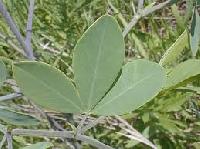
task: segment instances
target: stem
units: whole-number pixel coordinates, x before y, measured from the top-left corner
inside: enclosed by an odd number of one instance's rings
[[[8,149],[13,149],[12,141],[12,137],[9,131],[8,133],[7,131],[6,136],[8,145]]]
[[[0,102],[14,99],[22,96],[22,94],[18,93],[12,93],[4,96],[0,96]]]
[[[143,143],[153,148],[153,149],[157,149],[157,147],[151,142],[146,138],[139,132],[135,129],[126,121],[119,116],[116,115],[115,117],[116,117],[118,121],[125,125],[127,128],[122,127],[120,127],[131,135],[123,135],[131,139],[133,139]]]
[[[82,128],[82,132],[81,133],[83,134],[88,130],[96,126],[99,122],[105,118],[106,117],[102,116],[98,118],[84,127]]]
[[[142,9],[144,5],[144,0],[138,0],[138,13],[141,9],[142,11]]]
[[[25,44],[28,45],[26,46],[30,48],[31,47],[31,43],[32,29],[33,16],[34,8],[34,0],[30,0],[29,10],[28,14],[28,18],[26,31],[26,35]]]
[[[83,127],[85,122],[88,117],[87,113],[80,122],[78,126],[77,125],[76,134],[75,135],[83,133],[82,132],[82,127]]]
[[[16,24],[10,15],[10,14],[7,10],[2,1],[3,0],[0,0],[0,11],[6,21],[14,35],[16,36],[16,38],[20,44],[23,48],[24,52],[25,52],[27,57],[31,60],[32,60],[36,59],[34,58],[32,48],[27,46],[25,43],[23,38],[16,25]]]
[[[77,139],[77,140],[85,142],[93,146],[98,148],[99,149],[113,149],[113,148],[100,142],[97,140],[84,135],[77,134],[76,138],[74,138],[74,133],[71,131],[56,131],[40,130],[23,129],[13,129],[11,133],[13,135],[27,136],[38,137],[47,137],[52,138],[57,137],[62,138]]]
[[[141,18],[146,16],[160,9],[161,9],[167,5],[172,1],[170,0],[168,0],[164,2],[159,4],[152,7],[148,7],[148,5],[145,9],[141,10],[134,15],[130,23],[128,23],[128,24],[125,28],[123,32],[123,37],[125,37],[129,32],[137,23]]]

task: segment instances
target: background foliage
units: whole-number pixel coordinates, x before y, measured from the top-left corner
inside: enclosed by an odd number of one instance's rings
[[[110,14],[117,19],[122,29],[129,22],[137,9],[137,1],[131,0],[56,0],[36,0],[36,3],[33,22],[33,35],[32,40],[34,52],[39,60],[55,66],[65,73],[68,77],[73,77],[73,72],[71,67],[73,50],[76,43],[83,33],[97,18],[106,13]],[[164,149],[175,148],[199,148],[200,144],[200,138],[199,134],[200,126],[200,107],[199,96],[200,92],[199,71],[198,64],[196,67],[192,64],[186,64],[182,70],[188,70],[188,73],[193,73],[192,69],[195,71],[192,78],[185,76],[187,80],[176,86],[162,92],[147,104],[130,114],[123,116],[130,124],[159,147]],[[168,73],[176,67],[180,67],[179,63],[191,58],[199,59],[200,55],[196,48],[199,49],[198,39],[194,44],[189,42],[189,38],[193,38],[192,34],[188,36],[189,30],[196,32],[199,28],[194,29],[193,24],[194,12],[197,16],[198,8],[194,11],[193,2],[196,1],[186,0],[179,0],[172,5],[141,19],[138,24],[134,27],[125,39],[126,47],[126,61],[142,58],[156,62],[160,62],[165,68]],[[147,146],[125,137],[119,127],[117,122],[111,118],[107,119],[86,133],[115,148],[147,148]],[[28,126],[32,128],[50,128],[46,120],[38,125],[33,125],[38,122],[30,115],[39,117],[37,113],[33,108],[29,106],[29,101],[19,100],[11,100],[4,102],[0,101],[1,107],[0,114],[1,124],[7,125],[12,128],[19,127],[23,127],[16,121],[12,122],[12,117],[21,112],[28,115],[20,115],[23,120],[25,116],[33,126]],[[8,41],[10,40],[17,44],[4,19],[0,17],[0,56],[6,58],[9,78],[12,76],[9,59],[15,60],[24,59],[21,55],[10,47]],[[4,2],[17,24],[24,36],[26,26],[28,1],[24,0],[5,0]],[[66,145],[61,143],[59,139],[34,138],[14,137],[15,148],[19,148],[39,142],[44,143],[44,146],[58,148],[66,148]],[[62,126],[67,129],[73,129],[67,121],[71,121],[71,117],[67,114],[52,113],[50,112]],[[15,90],[12,88],[1,86],[0,95],[4,95]],[[145,6],[151,4],[154,0],[145,0]],[[10,118],[2,116],[7,112]],[[179,77],[180,71],[173,74]],[[74,119],[79,121],[79,117],[75,115]],[[195,40],[200,37],[196,34]],[[196,57],[192,52],[197,52]],[[6,78],[0,78],[0,85],[1,81]],[[90,148],[86,144],[84,148]],[[195,47],[192,51],[190,47]],[[12,111],[18,111],[14,114]],[[52,142],[50,144],[44,142]]]

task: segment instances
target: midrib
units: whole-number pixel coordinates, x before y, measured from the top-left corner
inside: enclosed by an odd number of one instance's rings
[[[106,31],[105,27],[104,30],[102,32],[100,43],[98,49],[97,59],[95,65],[94,74],[92,80],[91,86],[90,89],[90,93],[88,99],[88,109],[90,107],[92,98],[94,93],[94,86],[96,82],[95,79],[96,81],[97,74],[96,76],[98,69],[98,67],[97,67],[100,61],[101,54],[102,50],[101,51],[102,46],[102,42],[105,36],[105,29]]]

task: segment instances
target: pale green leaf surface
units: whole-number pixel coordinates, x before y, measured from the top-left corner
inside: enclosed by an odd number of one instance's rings
[[[38,143],[27,146],[22,149],[46,149],[51,147],[52,145],[53,147],[53,144],[49,142],[38,142]]]
[[[166,86],[165,87],[166,89],[177,85],[180,83],[181,83],[186,80],[199,74],[200,74],[200,60],[195,59],[191,59],[181,63],[175,67],[168,73],[167,78]]]
[[[17,125],[21,125],[25,126],[30,125],[35,125],[39,124],[39,120],[38,120],[35,118],[29,115],[24,115],[26,114],[19,113],[5,109],[0,108],[0,119],[10,124]]]
[[[61,72],[55,68],[51,66],[44,63],[38,62],[21,62],[15,64],[13,70],[15,79],[20,88],[25,95],[32,100],[37,104],[50,109],[62,112],[71,113],[77,113],[82,112],[81,107],[81,102],[74,87],[69,79]]]
[[[153,62],[152,62],[145,60],[133,60],[135,61],[129,63],[125,65],[122,71],[122,75],[121,76],[116,84],[100,103],[95,107],[94,112],[96,114],[100,115],[104,115],[125,114],[126,112],[130,112],[138,108],[143,105],[149,100],[153,98],[159,92],[163,86],[165,82],[165,75],[164,71],[161,66]]]
[[[197,9],[195,9],[192,20],[191,28],[190,39],[190,44],[193,55],[194,56],[196,56],[197,51],[199,47],[200,37],[200,17],[198,12]]]
[[[77,44],[75,50],[73,60],[73,66],[75,77],[75,82],[79,92],[82,100],[84,104],[84,109],[88,111],[104,96],[106,92],[110,87],[116,78],[118,73],[121,69],[124,58],[125,52],[124,43],[121,30],[120,30],[119,26],[114,18],[107,15],[100,18],[87,30]]]
[[[181,54],[183,52],[184,48],[189,46],[188,37],[187,30],[185,30],[178,38],[170,47],[165,53],[159,63],[160,65],[164,66],[168,64],[170,64],[174,62],[176,61],[174,60],[177,60]]]
[[[6,79],[7,75],[6,67],[4,63],[3,64],[2,60],[0,60],[0,87]]]

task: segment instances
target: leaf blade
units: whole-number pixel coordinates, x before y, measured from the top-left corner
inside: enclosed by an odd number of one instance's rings
[[[119,80],[113,88],[106,96],[94,109],[94,113],[100,115],[104,115],[123,114],[127,112],[130,112],[136,109],[141,106],[145,103],[151,98],[152,98],[159,92],[163,85],[165,80],[165,75],[163,70],[158,64],[144,60],[136,60],[132,62],[125,65],[123,69],[122,74]]]
[[[200,74],[200,60],[195,59],[191,59],[181,63],[175,67],[168,73],[165,88],[166,89],[173,87],[186,80],[199,74]]]
[[[15,64],[13,68],[14,76],[15,79],[20,88],[25,95],[31,99],[36,103],[44,107],[54,110],[62,112],[74,113],[78,113],[82,111],[81,106],[81,102],[78,96],[74,87],[68,78],[61,72],[49,65],[44,63],[38,62],[20,62]]]
[[[27,146],[22,149],[45,149],[49,148],[53,146],[53,144],[49,142],[38,142],[38,143]]]
[[[194,9],[194,11],[192,19],[191,27],[190,40],[190,46],[194,57],[195,56],[196,56],[197,51],[198,51],[200,39],[200,17],[197,9]]]
[[[162,57],[159,63],[162,67],[163,66],[170,64],[176,60],[180,56],[183,51],[185,47],[189,46],[188,40],[188,36],[187,31],[186,29],[178,38],[175,42],[175,43],[172,44],[168,50],[167,48],[167,50]]]
[[[19,113],[12,111],[6,109],[0,108],[0,119],[4,121],[5,122],[10,123],[8,124],[19,125],[25,126],[32,125],[37,125],[39,124],[39,120],[38,120],[35,118],[29,115],[24,115],[26,114]]]
[[[124,43],[122,34],[116,21],[110,16],[103,16],[96,21],[86,32],[76,45],[74,55],[73,62],[73,66],[75,74],[75,82],[79,91],[81,97],[84,103],[85,110],[90,110],[104,95],[114,81],[117,75],[121,68],[124,58]]]

